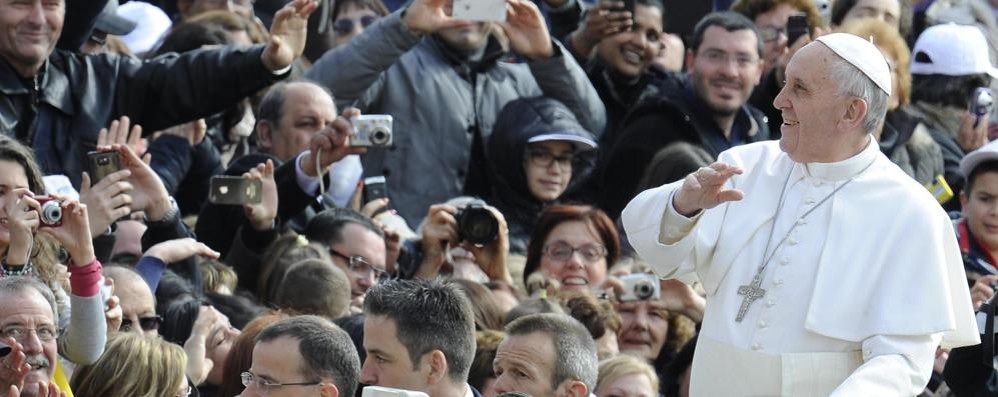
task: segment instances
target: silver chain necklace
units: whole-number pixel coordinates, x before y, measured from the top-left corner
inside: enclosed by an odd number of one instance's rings
[[[822,205],[848,184],[856,177],[868,169],[874,163],[872,162],[840,185],[797,219],[776,246],[770,254],[769,249],[784,202],[789,180],[793,173],[795,166],[791,168],[785,180],[781,193],[778,206],[776,210],[764,253],[764,260],[758,268],[750,283],[738,287],[737,294],[744,297],[735,319],[736,323],[742,321],[750,305],[755,301],[765,296],[766,289],[761,288],[762,278],[765,270],[779,249],[795,229],[805,218]]]

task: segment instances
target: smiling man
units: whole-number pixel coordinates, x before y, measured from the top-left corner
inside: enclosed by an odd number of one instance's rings
[[[717,162],[693,172],[680,181],[643,192],[623,210],[622,220],[631,244],[662,278],[685,278],[695,274],[707,292],[707,303],[691,369],[691,395],[752,395],[895,396],[920,394],[930,379],[937,347],[949,348],[980,343],[953,225],[931,194],[883,155],[871,134],[883,125],[892,86],[891,71],[881,52],[867,40],[847,33],[823,35],[794,54],[786,70],[787,82],[773,104],[783,112],[781,141],[753,143],[723,152]],[[906,264],[903,272],[892,271],[900,263]]]
[[[743,16],[730,12],[720,12],[707,15],[695,27],[693,39],[686,58],[687,74],[662,83],[660,94],[643,101],[630,113],[617,132],[613,146],[601,161],[597,171],[600,189],[598,205],[614,219],[633,196],[647,165],[658,151],[673,143],[684,141],[701,146],[714,156],[722,151],[737,145],[769,139],[769,132],[765,118],[760,111],[746,103],[763,72],[762,41],[754,24]]]

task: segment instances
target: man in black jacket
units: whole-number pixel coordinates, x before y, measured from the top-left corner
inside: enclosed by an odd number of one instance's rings
[[[721,152],[733,146],[770,139],[765,117],[761,112],[746,103],[763,72],[762,41],[754,24],[742,15],[731,12],[719,12],[708,15],[697,24],[686,60],[687,75],[660,82],[660,96],[645,101],[632,110],[619,129],[614,148],[605,156],[599,168],[600,188],[599,206],[612,217],[617,217],[628,201],[636,195],[639,182],[651,160],[658,151],[673,143],[687,142],[700,146],[715,157]]]
[[[113,119],[126,115],[150,132],[217,113],[288,74],[289,65],[303,50],[307,17],[316,7],[314,0],[294,0],[278,13],[271,28],[272,38],[268,45],[236,49],[231,48],[197,51],[179,56],[166,56],[145,63],[132,59],[108,55],[90,56],[54,49],[62,29],[65,11],[65,0],[34,0],[25,2],[0,2],[0,133],[11,135],[34,148],[39,163],[46,174],[64,174],[78,187],[86,153],[95,147],[98,131]]]

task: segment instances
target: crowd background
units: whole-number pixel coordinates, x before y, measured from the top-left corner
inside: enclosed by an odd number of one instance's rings
[[[892,67],[894,88],[884,124],[875,135],[882,152],[952,211],[975,308],[990,302],[998,276],[998,162],[996,114],[988,89],[998,87],[998,0],[744,0],[728,1],[634,0],[632,11],[616,0],[506,0],[504,22],[456,21],[448,0],[161,0],[0,0],[0,313],[0,336],[13,349],[2,358],[0,391],[29,395],[123,396],[354,395],[370,384],[424,392],[430,395],[687,396],[690,366],[706,299],[696,280],[659,280],[631,249],[618,221],[621,210],[638,192],[683,178],[735,145],[780,138],[781,111],[773,106],[789,59],[814,37],[838,30],[873,40]],[[979,366],[979,350],[950,355],[940,348],[933,378],[923,395],[969,395],[998,379],[993,368]],[[218,176],[237,177],[255,187],[259,201],[238,205],[214,203],[211,181]],[[380,147],[364,118],[391,115],[391,143]],[[88,164],[92,152],[114,155],[119,167],[99,176]],[[62,219],[55,225],[45,219],[45,196],[58,201]],[[803,32],[787,21],[806,20]],[[541,333],[546,344],[526,338]]]

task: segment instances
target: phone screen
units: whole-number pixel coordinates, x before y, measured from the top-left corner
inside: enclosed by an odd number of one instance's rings
[[[792,46],[801,36],[808,34],[809,30],[806,14],[800,13],[796,13],[789,16],[787,24],[787,28],[788,46]]]

